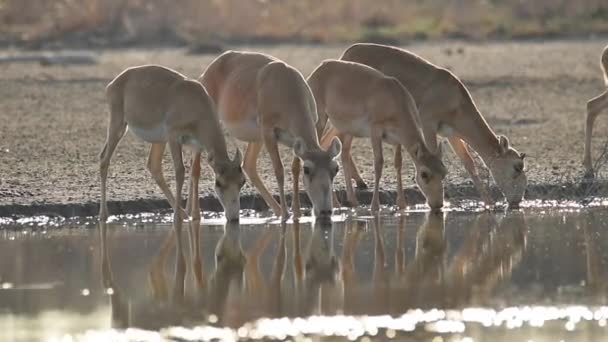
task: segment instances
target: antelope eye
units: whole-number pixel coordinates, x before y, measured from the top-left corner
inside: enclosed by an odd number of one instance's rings
[[[217,182],[216,180],[215,185],[217,188],[221,188],[222,186],[222,185],[218,180]]]
[[[308,176],[310,175],[310,168],[306,166],[304,167],[303,168],[304,174]]]

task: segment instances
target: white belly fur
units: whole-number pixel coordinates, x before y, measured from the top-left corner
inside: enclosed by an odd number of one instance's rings
[[[158,126],[153,128],[142,128],[134,126],[128,125],[129,129],[138,137],[149,143],[162,143],[167,141],[167,132],[166,125],[162,124]]]

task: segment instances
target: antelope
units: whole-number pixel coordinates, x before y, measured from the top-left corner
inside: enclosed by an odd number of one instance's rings
[[[606,89],[603,93],[589,100],[587,103],[586,126],[585,133],[584,158],[583,163],[585,170],[585,176],[589,177],[593,177],[594,175],[593,167],[591,157],[591,145],[593,125],[595,120],[600,113],[608,108],[608,89]],[[606,87],[608,88],[608,47],[607,45],[602,52],[600,64],[604,78]]]
[[[447,138],[454,151],[462,161],[486,205],[493,204],[487,185],[482,182],[470,152],[470,148],[476,151],[490,171],[496,183],[511,206],[516,206],[522,201],[527,185],[527,178],[525,172],[524,153],[520,153],[511,146],[507,137],[503,135],[496,135],[479,111],[468,90],[456,75],[444,68],[437,66],[406,50],[378,44],[354,44],[345,50],[340,59],[367,65],[399,80],[403,86],[407,88],[418,107],[422,129],[427,146],[434,152],[439,146],[436,136],[440,135]],[[361,179],[351,158],[343,158],[349,162],[349,166],[343,165],[344,169],[348,169],[358,183]],[[329,129],[321,143],[337,134],[336,129]],[[400,163],[401,155],[396,153],[396,165]]]
[[[181,206],[182,191],[185,171],[182,156],[182,149],[184,145],[198,151],[205,149],[207,153],[207,159],[215,174],[215,191],[223,207],[227,220],[238,220],[240,207],[240,190],[246,181],[240,166],[242,157],[238,147],[233,160],[229,159],[225,139],[222,133],[213,103],[204,87],[198,81],[189,79],[176,71],[157,65],[144,65],[126,69],[110,82],[106,88],[106,97],[110,110],[106,142],[100,155],[101,200],[100,209],[100,221],[105,222],[108,216],[106,193],[107,176],[111,157],[128,128],[139,138],[152,144],[148,155],[147,167],[157,184],[162,190],[174,211],[174,229],[176,237],[179,268],[186,267],[181,245],[181,222],[189,216]],[[162,158],[167,143],[169,146],[175,170],[176,191],[174,197],[162,175]],[[200,221],[200,212],[197,199],[191,211],[194,221]],[[198,199],[197,186],[190,186],[189,203],[194,196]],[[193,179],[200,170],[200,163],[192,167]]]
[[[440,151],[433,153],[427,146],[420,127],[416,105],[408,91],[397,79],[383,74],[377,70],[362,64],[336,60],[326,60],[316,68],[308,78],[308,82],[315,97],[320,118],[316,128],[321,132],[329,119],[342,143],[342,151],[341,156],[349,205],[356,206],[357,202],[350,179],[355,171],[351,167],[350,151],[354,137],[370,137],[374,156],[374,189],[371,207],[373,212],[379,211],[379,181],[381,177],[383,164],[382,141],[395,145],[403,145],[413,160],[416,170],[416,181],[424,194],[431,208],[441,208],[443,204],[443,192],[442,181],[446,174],[446,169],[440,159]],[[404,202],[403,191],[398,191],[399,201]],[[399,147],[395,153],[400,155],[401,151]],[[401,165],[396,165],[399,175]],[[402,184],[398,180],[398,188]]]
[[[225,139],[222,134],[213,103],[204,87],[198,81],[190,79],[173,70],[157,65],[143,65],[126,69],[110,82],[106,88],[106,97],[110,110],[107,138],[100,156],[101,193],[100,220],[105,221],[108,215],[106,196],[106,183],[110,160],[119,142],[127,131],[127,127],[139,138],[151,144],[147,164],[147,168],[169,202],[175,213],[174,222],[180,221],[189,216],[180,205],[185,170],[182,157],[182,148],[185,144],[196,151],[207,150],[207,159],[215,174],[216,182],[215,192],[224,208],[227,220],[235,220],[239,218],[240,202],[239,191],[246,181],[240,167],[242,157],[238,148],[233,159],[229,159]],[[176,192],[173,196],[162,174],[162,156],[168,143],[174,164],[176,179]],[[194,217],[200,219],[200,212],[192,212]]]
[[[274,213],[285,221],[288,215],[284,187],[284,169],[279,155],[278,142],[293,149],[294,157],[292,165],[293,181],[293,192],[292,209],[294,217],[300,217],[299,188],[300,162],[303,163],[305,189],[312,203],[314,216],[330,216],[332,211],[332,182],[338,170],[337,158],[342,147],[338,139],[332,139],[327,151],[321,149],[315,124],[318,118],[316,106],[312,93],[301,73],[294,68],[269,55],[251,52],[228,51],[215,59],[207,68],[199,79],[218,106],[220,118],[230,135],[248,143],[245,154],[243,167],[248,177]],[[270,155],[279,190],[280,204],[272,197],[257,173],[256,164],[262,146],[265,146]]]

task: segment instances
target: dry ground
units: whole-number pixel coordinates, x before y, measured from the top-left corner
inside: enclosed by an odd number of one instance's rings
[[[95,202],[99,201],[98,156],[106,135],[107,110],[104,100],[104,88],[111,78],[128,66],[149,63],[158,63],[178,70],[193,77],[198,77],[214,56],[188,56],[180,49],[120,50],[99,52],[100,64],[94,66],[46,67],[35,64],[0,64],[0,205],[23,204],[55,204]],[[606,41],[512,42],[495,42],[479,44],[452,42],[423,43],[409,46],[411,50],[440,65],[447,66],[463,79],[485,117],[496,132],[508,136],[514,147],[528,155],[528,173],[531,184],[556,184],[579,180],[581,173],[585,103],[589,98],[599,94],[604,88],[599,67],[599,55]],[[149,147],[128,133],[119,146],[111,164],[109,183],[109,199],[116,200],[161,198],[161,193],[144,167]],[[236,47],[240,49],[253,49],[272,54],[294,65],[306,75],[323,59],[338,57],[346,46],[298,46],[284,45],[267,47]],[[366,141],[358,140],[353,150],[356,161],[368,182],[372,180],[371,149]],[[449,169],[448,184],[453,185],[471,184],[464,170],[451,151],[446,156]],[[387,146],[382,188],[393,191],[395,180],[392,164],[392,150]],[[259,162],[260,172],[269,188],[276,190],[276,184],[268,158],[264,156]],[[608,126],[608,118],[599,117],[594,144],[596,156],[604,142]],[[205,167],[200,190],[207,193],[212,190],[210,170]],[[165,176],[173,180],[171,163],[165,162]],[[284,150],[283,159],[286,166],[292,161],[289,152]],[[412,165],[403,177],[411,185]],[[338,176],[338,186],[343,188],[343,178]],[[0,54],[11,54],[19,52],[4,50]],[[254,192],[248,184],[243,191]],[[286,184],[290,184],[291,179],[288,171]]]

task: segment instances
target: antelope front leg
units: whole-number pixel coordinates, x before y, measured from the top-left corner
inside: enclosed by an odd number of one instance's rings
[[[454,151],[459,157],[463,163],[465,168],[471,177],[482,199],[486,205],[493,205],[494,202],[489,194],[489,189],[483,182],[478,175],[477,169],[474,161],[472,157],[469,152],[465,142],[459,138],[455,137],[450,137],[448,139]]]
[[[162,172],[162,160],[166,145],[165,143],[158,143],[156,144],[152,144],[150,150],[146,166],[153,178],[164,194],[173,210],[180,213],[179,220],[187,219],[188,215],[185,210],[181,208],[181,203],[176,201],[168,185],[167,184]],[[180,149],[180,160],[182,160],[181,155],[181,146]],[[182,162],[182,170],[183,168],[183,160]]]
[[[102,151],[99,156],[100,178],[101,201],[100,206],[100,222],[105,222],[108,216],[107,201],[106,195],[107,191],[107,177],[111,158],[118,144],[126,131],[126,124],[122,118],[117,117],[116,109],[113,109],[107,134],[107,138]]]
[[[374,213],[378,212],[380,207],[379,194],[379,182],[382,175],[383,162],[382,139],[382,130],[379,128],[372,128],[371,137],[371,141],[374,158],[374,189],[371,207],[372,212]]]
[[[199,191],[199,186],[198,188],[201,172],[201,154],[198,152],[192,152],[194,153],[192,158],[190,179],[189,186],[188,198],[186,206],[186,211],[192,218],[192,220],[200,220],[201,216],[200,210]]]
[[[343,168],[350,167],[351,177],[355,182],[358,190],[364,190],[369,189],[367,185],[360,175],[356,166],[352,158],[352,154],[349,154],[348,163],[346,164],[343,163]],[[329,147],[333,137],[338,136],[342,142],[344,140],[337,130],[332,126],[329,131],[324,135],[320,142],[320,146],[325,149]]]
[[[359,205],[352,185],[351,178],[352,177],[351,170],[349,166],[349,161],[351,150],[353,137],[345,134],[341,134],[340,137],[342,141],[341,161],[342,161],[345,183],[346,190],[347,196],[347,206],[354,207]]]
[[[292,199],[292,208],[293,218],[296,219],[301,216],[300,207],[299,185],[300,171],[301,168],[300,163],[300,159],[294,155],[292,163],[293,192]]]
[[[281,209],[279,205],[267,189],[257,173],[257,160],[262,147],[260,143],[252,143],[247,146],[244,158],[243,169],[254,186],[258,191],[266,203],[277,217],[281,214]]]
[[[406,208],[406,202],[403,190],[402,177],[402,158],[401,145],[396,145],[395,147],[394,164],[396,173],[397,181],[397,203],[398,207],[402,210]]]
[[[181,212],[184,210],[178,205],[176,207],[174,214],[174,227],[176,238],[177,254],[176,261],[175,284],[173,295],[174,299],[179,299],[183,298],[184,292],[185,259],[183,251],[182,234],[181,236],[182,228]],[[172,157],[174,164],[175,174],[176,190],[175,199],[179,201],[182,197],[182,191],[185,174],[185,170],[182,155],[182,147],[176,142],[170,142],[169,144]]]
[[[602,94],[588,101],[587,106],[586,127],[585,131],[585,135],[584,158],[583,163],[585,170],[585,176],[589,177],[593,177],[593,168],[591,154],[591,146],[593,126],[595,120],[601,111],[608,108],[608,90]]]
[[[282,221],[286,221],[288,217],[288,214],[284,189],[284,168],[279,154],[277,142],[274,133],[272,129],[265,129],[263,132],[264,143],[269,154],[274,169],[278,187],[280,200],[281,215]]]

